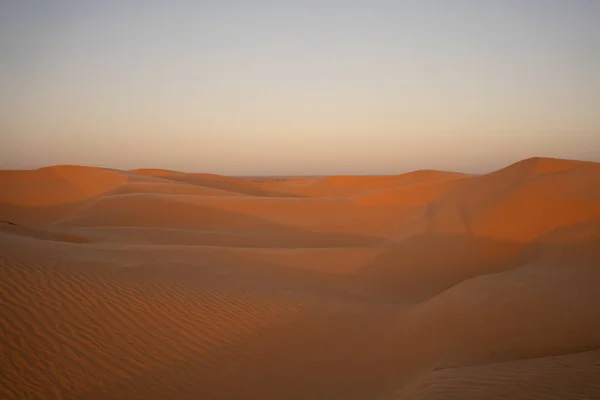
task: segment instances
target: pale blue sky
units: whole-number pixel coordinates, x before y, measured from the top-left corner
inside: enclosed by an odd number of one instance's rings
[[[428,167],[481,173],[532,155],[600,160],[600,0],[368,0],[124,1],[0,0],[0,168],[32,168],[54,164],[82,164],[121,168],[153,167],[237,175],[354,174],[394,173]]]

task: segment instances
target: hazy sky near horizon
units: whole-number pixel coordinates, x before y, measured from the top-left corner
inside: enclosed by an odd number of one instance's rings
[[[356,174],[394,173],[427,167],[480,173],[531,156],[547,156],[600,161],[600,1],[596,0],[344,0],[301,0],[127,1],[3,0],[0,6],[0,168],[33,168],[55,164],[84,164],[126,169],[148,167],[237,175]]]

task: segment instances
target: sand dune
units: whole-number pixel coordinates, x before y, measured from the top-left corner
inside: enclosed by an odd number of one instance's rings
[[[0,184],[3,189],[0,193],[0,203],[7,203],[24,207],[41,206],[48,206],[67,203],[73,203],[94,197],[110,190],[125,182],[126,177],[118,172],[100,168],[73,166],[55,166],[32,171],[0,171]]]
[[[249,179],[244,179],[212,174],[198,173],[186,173],[174,171],[147,169],[130,171],[136,174],[158,177],[177,183],[182,183],[227,191],[255,196],[287,197],[294,195],[285,191],[279,191],[262,188],[260,184]]]
[[[439,198],[453,189],[468,182],[470,177],[461,177],[442,179],[431,182],[421,182],[410,185],[395,187],[395,188],[373,191],[354,197],[354,201],[357,205],[378,207],[385,206],[416,206],[421,207]]]
[[[492,239],[528,243],[543,235],[561,227],[600,218],[600,187],[598,180],[600,165],[595,163],[536,158],[522,161],[498,171],[485,175],[468,179],[462,184],[458,185],[443,196],[428,203],[423,208],[423,217],[411,222],[411,226],[402,226],[400,233],[403,237],[417,233],[466,234]]]
[[[461,177],[464,177],[468,175],[453,172],[429,170],[421,170],[392,176],[333,176],[324,178],[315,183],[315,186],[327,186],[333,188],[353,188],[361,190],[378,190],[402,186],[435,182]]]
[[[111,192],[112,195],[123,194],[148,193],[161,194],[185,195],[202,196],[241,196],[242,194],[235,192],[193,185],[185,185],[168,182],[132,182],[120,186],[112,191]]]
[[[349,197],[389,189],[397,189],[413,185],[417,185],[467,177],[469,176],[465,174],[444,171],[426,170],[420,170],[398,175],[380,176],[335,176],[307,179],[285,179],[274,181],[266,181],[262,182],[262,186],[268,187],[274,190],[281,190],[287,192],[309,197]]]
[[[135,174],[143,175],[158,176],[164,176],[166,177],[171,176],[182,175],[186,174],[183,172],[172,170],[164,169],[148,168],[143,168],[139,169],[136,169],[129,171]]]
[[[238,178],[155,169],[125,171],[64,165],[31,171],[0,171],[0,295],[2,303],[0,399],[41,398],[72,399],[332,399],[538,399],[600,398],[600,293],[600,164],[534,157],[480,177],[441,171],[420,171],[394,176],[340,176],[320,178]]]

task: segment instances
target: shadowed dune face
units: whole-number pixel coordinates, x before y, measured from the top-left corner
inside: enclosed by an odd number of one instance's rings
[[[438,171],[418,171],[398,176],[254,179],[150,169],[125,171],[69,166],[51,167],[33,171],[0,171],[0,294],[3,307],[0,398],[115,399],[135,398],[154,399],[307,399],[586,398],[599,398],[600,309],[600,166],[594,163],[534,158],[479,177]]]
[[[422,301],[443,291],[467,279],[504,270],[511,265],[511,261],[523,248],[517,243],[496,241],[465,235],[418,235],[397,243],[389,245],[378,257],[359,271],[363,280],[373,285],[380,294],[413,301]]]

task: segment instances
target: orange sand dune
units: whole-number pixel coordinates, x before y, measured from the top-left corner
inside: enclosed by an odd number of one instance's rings
[[[493,239],[528,243],[543,235],[561,227],[600,218],[600,164],[584,162],[536,158],[525,160],[493,173],[469,179],[440,198],[426,204],[422,217],[410,222],[410,226],[403,226],[399,233],[403,238],[408,234],[431,232],[449,234],[468,234]]]
[[[164,176],[185,175],[186,173],[178,171],[165,169],[157,169],[148,168],[144,169],[138,169],[130,170],[132,173],[141,175],[162,176]]]
[[[170,182],[131,182],[118,187],[111,192],[112,195],[119,194],[148,193],[163,194],[189,195],[202,196],[243,196],[240,193],[194,185],[181,184]]]
[[[153,169],[125,171],[64,165],[31,171],[0,171],[0,299],[2,303],[0,398],[113,399],[469,399],[600,398],[600,319],[600,164],[567,160],[532,158],[482,176],[436,171],[418,171],[398,176],[254,179]]]
[[[41,226],[70,214],[74,210],[83,202],[109,192],[126,183],[128,179],[127,175],[118,171],[92,167],[70,166],[55,166],[32,170],[0,171],[0,219],[31,226]]]
[[[94,197],[115,188],[126,181],[126,177],[118,172],[101,168],[72,166],[55,166],[37,170],[9,171],[0,171],[0,185],[3,189],[0,193],[0,203],[8,203],[13,205],[30,207],[35,206],[48,206],[67,203],[73,203]]]
[[[281,196],[286,197],[293,196],[285,191],[275,191],[262,188],[260,184],[249,179],[236,178],[213,174],[197,173],[186,173],[174,171],[145,169],[141,170],[133,170],[132,172],[142,175],[146,175],[163,178],[174,182],[194,185],[255,196],[273,196],[277,197]]]
[[[160,231],[160,235],[169,238],[170,232],[182,238],[182,230],[188,238],[199,235],[200,241],[194,244],[215,244],[224,239],[233,239],[233,245],[238,242],[240,246],[253,245],[257,240],[262,241],[266,247],[272,247],[269,243],[273,242],[295,247],[302,245],[311,247],[360,245],[377,243],[378,238],[350,233],[323,232],[322,234],[285,223],[280,220],[268,219],[244,209],[232,211],[224,207],[218,207],[226,200],[212,197],[206,206],[207,201],[197,202],[185,195],[172,195],[139,193],[126,195],[105,196],[78,209],[72,216],[53,222],[50,226],[61,229],[78,228],[153,228]],[[249,199],[241,204],[249,204]]]
[[[354,197],[353,200],[357,205],[378,207],[387,206],[423,206],[433,201],[438,199],[445,194],[459,186],[464,185],[472,178],[468,177],[460,177],[458,178],[440,179],[433,182],[426,182],[389,189],[378,190]]]
[[[319,178],[310,178],[286,179],[273,182],[269,181],[261,182],[262,186],[271,188],[274,190],[281,190],[299,195],[311,197],[349,197],[381,190],[405,187],[412,185],[430,183],[470,176],[464,174],[444,171],[426,170],[420,170],[398,175],[382,176],[334,176]]]
[[[315,183],[315,186],[325,186],[341,188],[346,188],[350,187],[365,190],[374,190],[416,184],[428,183],[466,176],[466,175],[459,173],[443,171],[427,170],[419,170],[411,172],[392,176],[333,176],[324,178]]]

